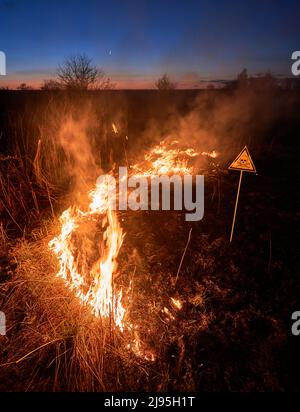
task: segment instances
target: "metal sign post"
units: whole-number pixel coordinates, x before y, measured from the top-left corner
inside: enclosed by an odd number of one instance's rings
[[[252,160],[249,152],[247,147],[246,145],[236,158],[231,164],[228,169],[233,170],[238,170],[240,171],[240,175],[237,194],[235,205],[233,220],[231,230],[230,238],[230,242],[232,241],[235,223],[239,197],[241,184],[243,173],[243,171],[252,172],[256,173],[256,169]]]

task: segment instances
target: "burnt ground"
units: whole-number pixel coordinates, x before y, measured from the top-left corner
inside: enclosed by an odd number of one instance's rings
[[[289,157],[284,164],[282,160],[277,163],[257,162],[258,174],[244,173],[233,243],[228,243],[238,180],[238,172],[222,172],[214,178],[207,177],[205,187],[205,214],[202,222],[186,223],[182,214],[177,212],[145,212],[124,218],[124,229],[130,233],[130,239],[125,240],[124,250],[128,252],[135,247],[142,262],[147,262],[147,270],[143,266],[144,278],[136,283],[142,288],[146,312],[147,302],[154,298],[162,314],[164,306],[168,308],[176,318],[173,322],[161,315],[156,318],[158,326],[154,333],[163,336],[170,335],[166,340],[162,336],[161,344],[153,343],[161,358],[161,366],[158,370],[170,369],[170,378],[166,390],[193,389],[199,391],[298,391],[300,382],[297,376],[299,368],[299,341],[291,333],[291,315],[299,305],[300,288],[296,281],[298,270],[297,262],[298,244],[297,240],[296,187],[296,163]],[[192,228],[192,236],[176,286],[174,281],[190,228]],[[183,309],[178,313],[168,301],[167,296],[174,296],[183,300]]]

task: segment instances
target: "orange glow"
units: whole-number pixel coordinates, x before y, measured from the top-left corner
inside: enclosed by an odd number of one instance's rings
[[[61,226],[61,230],[60,234],[49,242],[50,249],[55,253],[59,260],[60,268],[57,276],[63,278],[72,291],[73,289],[81,302],[91,306],[93,314],[98,317],[108,318],[112,315],[115,323],[122,331],[124,328],[124,321],[125,310],[122,304],[122,290],[118,291],[114,290],[113,283],[113,277],[117,270],[117,264],[116,260],[124,238],[124,234],[120,225],[115,211],[110,210],[108,203],[108,197],[104,196],[105,187],[101,186],[97,186],[89,195],[91,201],[87,211],[83,211],[77,207],[71,207],[62,213],[60,218]],[[90,221],[102,223],[102,227],[106,227],[103,233],[103,238],[100,245],[101,254],[99,259],[90,268],[88,258],[88,253],[85,253],[90,247],[88,238],[83,236],[81,238],[83,252],[75,255],[74,248],[76,248],[76,236],[79,236],[78,229]]]
[[[202,152],[201,155],[204,156],[210,157],[212,158],[216,158],[220,155],[214,150],[210,152]]]
[[[88,194],[89,200],[88,207],[84,210],[77,206],[72,206],[63,212],[60,218],[61,227],[59,235],[52,239],[49,243],[49,248],[57,256],[59,263],[59,269],[57,276],[63,279],[71,290],[75,292],[81,303],[90,307],[93,315],[106,319],[112,319],[112,323],[121,331],[129,331],[129,341],[127,348],[132,350],[137,356],[149,361],[154,361],[156,357],[152,351],[145,348],[139,336],[139,331],[137,322],[130,323],[124,320],[130,318],[126,311],[122,289],[118,288],[114,281],[118,272],[117,260],[125,235],[120,225],[116,211],[112,207],[111,192],[109,186],[109,178],[97,184]],[[131,171],[146,176],[164,174],[191,174],[195,168],[189,163],[199,154],[192,148],[183,148],[176,139],[170,142],[164,140],[145,155],[143,161],[132,166]],[[171,298],[172,307],[178,311],[182,308],[182,303],[179,299]],[[163,311],[169,321],[174,321],[175,318],[166,306]],[[113,123],[113,129],[117,129]]]
[[[174,307],[179,310],[183,309],[182,308],[182,303],[179,299],[171,298],[171,302]]]
[[[152,175],[173,174],[191,174],[193,171],[193,167],[188,162],[199,154],[192,148],[183,149],[179,147],[177,140],[174,140],[169,143],[164,139],[160,144],[154,147],[149,153],[145,155],[144,161],[133,166],[132,170],[135,174],[148,176]]]

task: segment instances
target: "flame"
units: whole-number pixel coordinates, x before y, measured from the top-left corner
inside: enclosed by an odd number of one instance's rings
[[[171,302],[174,307],[179,310],[183,309],[182,308],[182,302],[178,299],[172,298],[171,296]]]
[[[134,337],[133,344],[129,344],[128,343],[127,348],[132,350],[136,356],[144,359],[148,361],[155,362],[156,358],[155,354],[150,350],[143,347],[141,340],[136,330],[134,333]]]
[[[112,128],[114,133],[117,134],[118,134],[118,130],[116,125],[114,124],[116,123],[112,123]]]
[[[108,318],[112,316],[115,324],[123,331],[125,310],[122,304],[122,290],[118,291],[114,290],[113,279],[117,269],[117,258],[124,239],[123,231],[119,223],[116,212],[109,207],[109,197],[107,191],[107,182],[103,182],[89,193],[90,201],[87,212],[77,207],[71,207],[64,211],[60,217],[61,229],[60,234],[49,242],[49,247],[59,259],[60,268],[57,276],[65,280],[66,284],[74,291],[82,303],[91,306],[92,313],[98,317]],[[91,266],[90,251],[95,246],[89,247],[89,239],[81,234],[80,229],[83,225],[87,225],[91,222],[96,225],[99,221],[106,228],[103,233],[103,238],[100,244],[100,256]],[[77,237],[80,237],[80,246],[76,244]],[[74,249],[82,249],[80,251]]]
[[[133,166],[132,169],[135,174],[147,176],[151,175],[174,174],[191,174],[193,171],[193,167],[188,162],[199,154],[192,148],[183,149],[178,146],[178,141],[174,140],[169,143],[166,138],[158,145],[153,148],[149,153],[145,155],[144,161]]]
[[[214,150],[210,152],[205,152],[205,151],[201,153],[202,156],[206,156],[212,158],[217,158],[219,155],[219,153],[218,153]]]
[[[155,354],[149,350],[144,348],[136,326],[125,322],[126,309],[123,305],[123,289],[118,290],[114,283],[117,273],[117,260],[125,235],[120,225],[117,214],[112,206],[112,202],[117,201],[111,195],[109,178],[95,186],[88,194],[89,202],[87,208],[83,210],[77,206],[70,207],[64,211],[60,217],[61,230],[59,234],[49,242],[49,248],[57,256],[59,263],[59,269],[57,276],[63,279],[71,290],[75,292],[81,303],[90,307],[93,315],[106,319],[112,319],[114,324],[123,332],[124,330],[131,331],[134,335],[127,347],[132,349],[136,355],[150,361],[155,361]],[[146,176],[168,174],[192,174],[194,167],[190,164],[192,159],[200,154],[192,148],[181,148],[177,140],[169,141],[165,139],[146,154],[143,161],[134,165],[131,169],[133,173]],[[182,302],[178,299],[170,298],[173,307],[178,310],[182,309]],[[213,158],[217,157],[218,153],[214,152],[202,152],[202,154]],[[163,311],[171,320],[175,319],[166,306]],[[101,226],[101,239],[94,240]],[[113,131],[117,134],[119,129],[112,123]],[[98,243],[98,250],[95,249]]]

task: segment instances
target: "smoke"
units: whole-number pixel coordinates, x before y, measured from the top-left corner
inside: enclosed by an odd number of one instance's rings
[[[73,190],[77,200],[81,200],[85,199],[87,191],[91,189],[95,183],[97,176],[101,173],[100,156],[95,143],[95,138],[98,134],[100,140],[102,140],[100,125],[95,113],[92,109],[91,105],[87,105],[85,109],[81,107],[75,111],[67,113],[61,120],[61,124],[57,135],[58,144],[63,150],[66,159],[65,166],[65,171],[71,179]]]
[[[177,140],[179,145],[193,148],[200,153],[215,150],[220,154],[220,162],[224,169],[229,162],[246,144],[255,156],[259,156],[263,153],[269,153],[274,141],[279,142],[286,132],[286,118],[296,117],[296,110],[295,99],[292,94],[287,94],[274,83],[269,84],[268,76],[257,80],[252,87],[235,87],[231,89],[202,91],[198,92],[180,91],[159,94],[152,97],[152,105],[147,123],[141,137],[137,143],[136,156],[142,156],[145,147],[155,145],[164,139]],[[201,162],[205,162],[204,158],[199,160],[201,167]],[[153,103],[153,97],[158,100]]]
[[[194,91],[178,90],[167,92],[153,91],[119,92],[89,95],[87,98],[61,104],[54,99],[51,105],[53,113],[47,113],[48,122],[42,130],[42,137],[43,165],[49,158],[49,169],[55,173],[55,162],[61,156],[51,155],[53,142],[64,152],[63,170],[58,176],[69,176],[72,184],[69,189],[73,189],[77,197],[91,189],[102,172],[111,170],[114,166],[131,166],[143,160],[147,150],[164,140],[175,141],[184,149],[191,147],[200,153],[216,151],[219,155],[218,162],[221,168],[227,169],[228,164],[246,143],[254,159],[262,155],[269,156],[277,144],[290,132],[287,128],[297,119],[296,93],[284,91],[272,83],[269,78],[262,78],[249,87],[232,87],[231,89]],[[206,165],[207,159],[203,156],[199,156],[197,166],[201,168]],[[117,127],[117,133],[113,132],[112,123]]]

